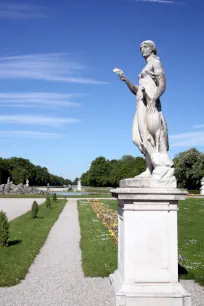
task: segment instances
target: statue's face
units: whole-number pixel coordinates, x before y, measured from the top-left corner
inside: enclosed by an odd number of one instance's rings
[[[140,49],[142,56],[146,58],[150,56],[152,52],[152,49],[149,44],[144,43],[144,44],[141,45]]]

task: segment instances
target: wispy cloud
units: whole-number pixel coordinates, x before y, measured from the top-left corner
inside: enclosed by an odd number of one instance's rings
[[[146,2],[160,4],[184,4],[181,2],[174,1],[168,0],[133,0],[131,1],[138,2]]]
[[[24,3],[18,3],[7,1],[0,3],[0,19],[34,19],[45,18],[49,16],[47,15],[42,7],[32,5],[28,5]]]
[[[172,135],[170,137],[172,143],[171,146],[174,147],[187,147],[200,146],[204,146],[204,131],[200,131],[202,132],[192,132],[184,133],[180,134]]]
[[[84,94],[78,94],[80,93],[72,94],[65,94],[49,92],[25,92],[21,93],[17,92],[18,93],[0,93],[0,104],[2,105],[16,107],[47,107],[45,108],[54,107],[76,107],[80,105],[79,103],[71,102],[70,100],[80,97],[85,96]]]
[[[195,129],[199,129],[204,128],[204,124],[196,124],[198,125],[194,125],[193,128]]]
[[[29,138],[52,139],[62,139],[64,135],[62,134],[54,133],[50,133],[34,131],[15,131],[11,130],[9,131],[0,131],[0,137],[22,137]]]
[[[34,115],[36,116],[30,115],[0,115],[0,123],[12,124],[37,125],[45,126],[60,127],[65,124],[66,124],[76,123],[80,121],[78,119],[68,118],[53,117]]]
[[[108,84],[107,82],[99,81],[92,78],[83,77],[82,75],[87,67],[80,64],[69,57],[66,54],[60,53],[58,54],[39,54],[20,56],[0,57],[0,78],[27,79],[31,79],[47,81],[60,82],[66,82],[84,84]]]

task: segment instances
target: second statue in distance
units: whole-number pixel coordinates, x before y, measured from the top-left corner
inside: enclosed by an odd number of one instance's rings
[[[167,153],[169,149],[168,138],[168,131],[166,122],[161,109],[160,98],[166,89],[166,79],[163,67],[159,58],[157,55],[157,51],[154,41],[148,40],[141,43],[140,48],[141,53],[147,63],[139,75],[139,85],[133,85],[124,75],[122,70],[118,68],[114,68],[113,71],[118,74],[121,80],[125,82],[130,90],[136,97],[136,101],[137,105],[133,123],[132,134],[132,140],[145,157],[147,168],[143,173],[136,177],[136,181],[140,182],[140,187],[177,187],[176,179],[174,173],[173,163]]]

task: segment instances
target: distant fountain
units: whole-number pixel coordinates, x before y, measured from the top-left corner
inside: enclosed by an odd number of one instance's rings
[[[81,180],[79,178],[77,186],[77,191],[81,191],[82,187],[81,189]]]

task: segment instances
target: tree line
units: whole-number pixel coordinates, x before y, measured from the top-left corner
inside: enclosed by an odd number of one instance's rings
[[[94,160],[92,162],[88,171],[82,174],[81,179],[82,185],[86,186],[99,187],[118,187],[120,179],[130,178],[140,174],[145,170],[145,162],[144,158],[140,157],[134,157],[130,155],[124,155],[120,160],[112,159],[114,160],[109,160],[102,156],[98,157]],[[204,175],[204,153],[200,152],[197,149],[193,148],[192,149],[179,153],[174,159],[175,175],[177,179],[179,189],[180,188],[185,188],[189,190],[198,190],[200,187],[200,181]]]
[[[49,183],[52,186],[59,186],[72,184],[72,181],[56,175],[51,174],[46,167],[40,167],[42,166],[32,164],[28,159],[14,157],[6,159],[0,158],[0,183],[6,183],[9,176],[12,182],[16,184],[23,183],[24,185],[28,178],[30,186],[45,186]]]

